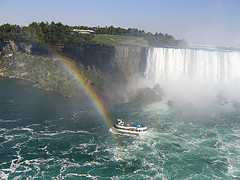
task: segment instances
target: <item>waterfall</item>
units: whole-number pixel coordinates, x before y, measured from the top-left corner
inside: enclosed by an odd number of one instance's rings
[[[216,84],[222,83],[226,81],[231,79],[240,78],[240,52],[228,51],[206,50],[166,48],[162,48],[150,47],[148,53],[146,66],[144,74],[146,79],[151,85],[162,84],[168,81],[177,80],[182,78],[196,81],[201,82],[205,82],[207,81]]]

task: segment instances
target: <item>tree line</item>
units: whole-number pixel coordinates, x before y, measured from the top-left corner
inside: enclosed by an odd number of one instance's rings
[[[183,39],[179,40],[175,39],[172,35],[167,34],[159,33],[152,34],[151,32],[147,32],[147,33],[143,30],[139,30],[136,28],[130,28],[126,29],[119,27],[116,28],[112,26],[106,27],[108,26],[102,27],[96,27],[78,26],[74,26],[75,29],[83,29],[87,30],[87,29],[96,31],[95,32],[95,34],[103,34],[118,35],[129,36],[142,37],[148,41],[149,45],[154,46],[183,46],[187,45],[187,42]]]
[[[70,45],[81,45],[88,44],[92,43],[93,35],[91,35],[77,34],[73,33],[73,28],[67,25],[63,25],[63,24],[59,22],[57,23],[52,22],[50,23],[46,22],[36,23],[38,22],[34,22],[30,24],[28,25],[30,26],[21,26],[17,25],[3,24],[0,28],[0,41],[8,41],[12,40],[18,42],[38,42],[45,43],[53,45],[69,44]]]
[[[126,29],[118,27],[116,28],[112,26],[99,27],[76,26],[72,26],[64,25],[60,22],[57,23],[53,22],[49,23],[45,22],[36,23],[38,22],[33,22],[27,26],[12,25],[8,24],[4,24],[0,26],[0,41],[7,41],[11,40],[19,42],[34,42],[34,41],[51,44],[63,44],[76,45],[80,46],[82,45],[95,43],[93,42],[94,34],[84,34],[74,33],[72,29],[83,29],[94,30],[95,34],[103,34],[116,35],[129,36],[142,37],[148,41],[149,45],[156,46],[175,46],[186,45],[186,42],[183,40],[177,40],[171,35],[166,34],[158,33],[153,34],[149,32],[147,33],[143,30],[139,30],[136,28],[130,28]]]

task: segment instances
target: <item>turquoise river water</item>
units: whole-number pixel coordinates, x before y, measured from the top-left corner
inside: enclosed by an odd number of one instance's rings
[[[164,101],[148,105],[143,105],[136,103],[123,103],[106,105],[108,112],[113,121],[120,117],[127,121],[139,122],[147,125],[149,129],[146,135],[143,136],[112,134],[104,121],[93,107],[80,100],[62,97],[53,92],[47,92],[39,89],[33,88],[31,84],[25,81],[0,78],[0,179],[240,179],[240,110],[231,103],[220,105],[216,103],[207,108],[197,109],[193,107],[177,109],[172,109]]]

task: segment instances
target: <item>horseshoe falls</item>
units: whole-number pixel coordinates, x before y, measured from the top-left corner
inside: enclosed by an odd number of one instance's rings
[[[240,51],[222,51],[215,49],[190,49],[164,48],[150,47],[148,51],[145,71],[144,76],[150,87],[159,84],[165,89],[165,94],[168,98],[177,99],[182,98],[182,101],[189,101],[202,99],[202,97],[209,99],[218,94],[225,95],[232,99],[239,98],[238,93],[240,90]]]
[[[145,74],[146,77],[152,84],[163,83],[169,80],[175,80],[180,78],[184,78],[201,81],[208,81],[214,83],[221,83],[231,79],[240,78],[240,52],[221,51],[209,50],[180,49],[168,48],[157,48],[151,47],[148,52],[146,69]]]

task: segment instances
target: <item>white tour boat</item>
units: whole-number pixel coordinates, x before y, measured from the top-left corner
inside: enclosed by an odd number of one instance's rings
[[[116,123],[114,124],[113,129],[118,132],[123,133],[138,134],[142,134],[146,133],[147,129],[147,126],[143,125],[144,124],[139,124],[128,122],[123,122],[122,119],[118,119]]]

